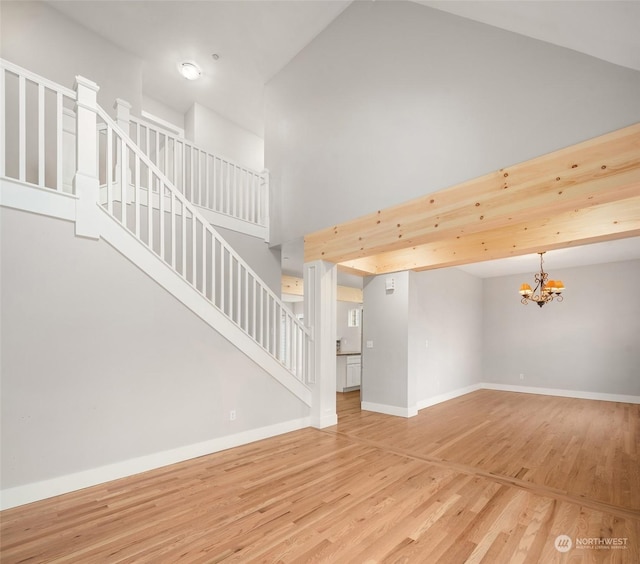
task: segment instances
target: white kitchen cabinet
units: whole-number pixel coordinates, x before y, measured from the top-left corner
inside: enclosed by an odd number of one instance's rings
[[[361,355],[357,353],[351,354],[340,354],[337,356],[336,375],[336,390],[339,392],[349,391],[359,388],[361,383]]]
[[[347,357],[347,366],[346,383],[348,388],[355,387],[359,387],[361,382],[361,356],[357,355],[359,356]]]

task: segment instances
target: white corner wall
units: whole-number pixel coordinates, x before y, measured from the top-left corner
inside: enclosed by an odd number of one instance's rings
[[[12,499],[26,499],[40,488],[48,495],[92,484],[97,476],[105,480],[267,436],[308,425],[309,408],[106,243],[74,237],[74,224],[2,207],[0,211],[2,270],[0,304],[2,333],[1,350],[1,489]],[[236,421],[229,421],[229,411],[236,410]]]
[[[634,260],[551,271],[550,277],[562,280],[566,287],[563,303],[551,303],[540,308],[535,304],[521,305],[517,291],[522,281],[531,283],[534,273],[484,279],[484,355],[483,382],[503,388],[521,387],[555,393],[572,392],[579,396],[627,401],[640,399],[640,295],[637,290],[640,273],[640,260]]]
[[[640,73],[562,48],[410,2],[354,2],[266,85],[265,165],[271,170],[277,214],[271,241],[276,244],[296,239],[303,235],[411,199],[640,121]]]
[[[256,171],[262,171],[264,167],[264,139],[234,123],[213,111],[195,102],[185,115],[185,136],[198,146],[212,153],[228,158],[237,163],[248,167]]]

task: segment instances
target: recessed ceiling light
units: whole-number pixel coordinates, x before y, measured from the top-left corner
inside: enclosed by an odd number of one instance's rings
[[[182,75],[184,77],[189,80],[195,80],[199,78],[202,74],[200,69],[195,63],[191,62],[182,62],[179,66],[179,71]]]

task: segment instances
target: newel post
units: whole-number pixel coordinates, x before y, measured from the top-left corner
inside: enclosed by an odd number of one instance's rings
[[[304,285],[305,323],[310,329],[313,340],[310,345],[308,382],[312,390],[311,424],[318,429],[337,424],[336,401],[336,315],[337,293],[337,268],[335,264],[324,261],[315,261],[304,264]]]
[[[97,84],[81,76],[77,76],[75,86],[77,95],[76,110],[76,170],[73,182],[74,192],[78,198],[76,205],[76,235],[96,239],[100,236],[98,221],[99,190],[98,163],[97,107],[97,93],[99,89]]]

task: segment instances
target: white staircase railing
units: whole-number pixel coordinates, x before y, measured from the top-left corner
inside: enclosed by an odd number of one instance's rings
[[[0,125],[2,132],[0,136],[0,175],[43,188],[47,188],[68,194],[73,193],[72,183],[75,172],[75,116],[76,92],[47,80],[5,60],[0,59]]]
[[[269,218],[269,176],[267,171],[257,172],[223,157],[209,153],[173,133],[128,115],[128,111],[121,112],[119,107],[118,112],[125,115],[125,119],[118,119],[118,124],[153,163],[186,198],[190,202],[204,209],[236,219],[262,228],[264,238],[268,240]],[[126,103],[118,100],[121,105]]]
[[[239,255],[226,242],[187,198],[95,101],[96,85],[78,77],[78,93],[59,86],[0,58],[1,126],[0,175],[42,188],[71,192],[78,197],[77,210],[101,208],[181,277],[249,338],[255,342],[302,383],[308,383],[309,331]],[[64,109],[77,104],[74,143],[72,147],[65,145]],[[74,188],[65,188],[64,175],[73,164]],[[89,216],[83,222],[87,236],[94,236]],[[70,152],[77,155],[77,163],[70,161]]]

